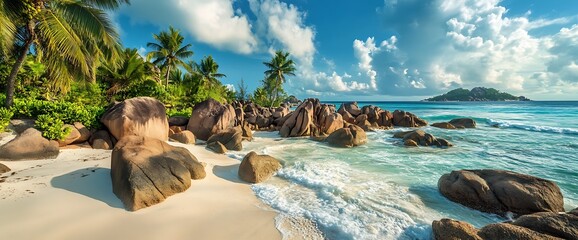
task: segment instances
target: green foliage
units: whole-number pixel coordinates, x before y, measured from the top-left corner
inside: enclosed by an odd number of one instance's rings
[[[104,83],[96,83],[78,82],[74,82],[71,86],[71,90],[63,99],[64,101],[69,102],[86,105],[103,106],[107,105],[108,102],[106,97],[105,90],[106,87]]]
[[[84,105],[61,101],[48,101],[29,98],[15,100],[12,110],[13,109],[15,117],[20,118],[35,118],[41,115],[51,115],[51,117],[58,119],[66,123],[80,122],[88,128],[94,128],[99,127],[99,118],[104,111],[104,108],[99,106]]]
[[[1,107],[3,108],[0,108],[0,132],[6,131],[5,130],[5,128],[9,125],[10,121],[13,116],[13,112],[9,109],[5,108]]]
[[[166,89],[162,85],[158,83],[153,80],[147,80],[140,82],[135,82],[131,84],[123,90],[118,92],[113,99],[117,101],[122,101],[126,99],[137,97],[144,97],[142,96],[152,97],[158,99],[163,102],[168,96]]]
[[[168,117],[181,116],[190,118],[192,113],[192,108],[188,107],[190,108],[176,109],[178,108],[171,108],[167,109],[167,113]]]
[[[70,127],[64,127],[64,122],[57,116],[50,114],[44,114],[38,116],[35,122],[35,128],[42,132],[42,136],[50,140],[64,140],[68,135],[71,131]]]
[[[448,93],[427,99],[425,101],[505,101],[509,100],[511,101],[520,100],[520,98],[504,92],[500,92],[499,90],[492,88],[476,87],[471,90],[460,88],[449,91]]]
[[[180,33],[180,31],[172,27],[169,27],[169,31],[163,31],[158,34],[154,34],[153,37],[156,42],[150,42],[146,45],[153,50],[147,54],[147,57],[154,59],[153,63],[165,70],[166,86],[169,84],[169,77],[171,73],[171,69],[175,69],[177,66],[181,66],[185,67],[183,60],[192,56],[193,52],[190,48],[192,44],[187,44],[183,46],[184,37]]]
[[[285,75],[295,76],[295,70],[296,72],[295,64],[292,59],[288,58],[290,54],[282,51],[277,51],[275,55],[269,62],[262,62],[268,68],[265,72],[265,78],[263,81],[263,87],[268,96],[269,100],[270,106],[277,106],[281,103],[280,99],[284,99],[285,93],[282,86],[285,81]]]

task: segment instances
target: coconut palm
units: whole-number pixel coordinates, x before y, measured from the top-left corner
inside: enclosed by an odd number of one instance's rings
[[[282,84],[285,82],[285,75],[295,76],[296,69],[293,60],[289,58],[290,54],[282,51],[277,51],[273,57],[270,62],[263,62],[264,65],[269,69],[265,71],[265,85],[269,88],[270,92],[270,102],[271,106],[274,105],[281,92],[283,92]]]
[[[101,57],[113,57],[119,46],[119,37],[113,24],[107,16],[106,11],[117,9],[122,3],[128,3],[128,0],[84,0],[80,1],[62,0],[0,0],[0,38],[2,51],[10,57],[16,59],[7,80],[6,107],[12,106],[16,76],[30,50],[33,49],[38,60],[46,65],[48,78],[53,80],[53,84],[66,88],[74,79],[94,79],[95,66],[101,61]]]
[[[170,27],[168,32],[163,31],[158,34],[153,34],[153,38],[157,41],[147,43],[147,47],[154,49],[146,55],[153,59],[153,63],[159,66],[166,70],[165,77],[166,85],[167,87],[172,68],[176,68],[178,66],[184,66],[185,64],[183,60],[192,56],[194,52],[189,49],[193,46],[189,44],[182,46],[184,39],[179,30],[174,29],[173,27]]]
[[[121,60],[117,63],[106,62],[98,69],[99,75],[102,80],[109,83],[109,89],[107,90],[107,94],[110,100],[115,94],[132,84],[146,80],[152,74],[147,68],[147,64],[139,53],[137,49],[126,48],[121,56]]]
[[[202,59],[200,64],[196,65],[196,70],[197,74],[201,77],[203,86],[208,87],[208,88],[216,86],[221,85],[219,78],[226,77],[226,75],[218,72],[219,65],[215,62],[211,55]]]

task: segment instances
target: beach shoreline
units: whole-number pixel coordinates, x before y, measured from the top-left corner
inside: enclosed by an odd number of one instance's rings
[[[24,161],[0,161],[13,170],[2,175],[3,181],[0,186],[0,230],[7,239],[186,239],[194,238],[199,239],[282,239],[281,233],[276,227],[277,213],[258,199],[251,189],[251,185],[243,182],[237,177],[237,169],[241,161],[207,151],[204,146],[179,144],[170,142],[171,145],[185,147],[202,162],[206,163],[207,178],[200,180],[193,180],[191,187],[184,192],[171,196],[162,203],[134,212],[126,211],[120,200],[113,194],[110,176],[110,151],[84,148],[72,149],[63,149],[56,159]]]

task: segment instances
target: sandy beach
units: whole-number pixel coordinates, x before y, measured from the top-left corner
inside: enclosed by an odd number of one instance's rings
[[[281,233],[276,229],[275,222],[276,213],[257,199],[248,184],[241,182],[236,175],[240,161],[205,150],[203,146],[196,146],[170,143],[188,148],[201,162],[205,162],[207,175],[206,179],[194,181],[188,190],[170,197],[163,203],[134,212],[129,212],[124,209],[121,201],[113,194],[110,175],[110,159],[111,151],[82,148],[76,149],[63,149],[57,159],[11,162],[1,161],[13,170],[1,176],[0,191],[0,230],[3,239],[47,239],[63,240],[68,239],[281,239]],[[9,139],[5,138],[0,141],[5,142]]]

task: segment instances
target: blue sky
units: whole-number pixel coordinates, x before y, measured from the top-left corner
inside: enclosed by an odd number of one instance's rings
[[[192,60],[199,61],[203,56],[212,55],[220,65],[221,72],[227,75],[221,82],[236,85],[241,78],[248,84],[251,91],[259,85],[265,69],[262,62],[270,59],[272,51],[280,49],[290,52],[297,65],[297,76],[290,77],[285,86],[288,93],[301,97],[317,97],[323,100],[418,100],[459,87],[470,88],[477,86],[490,87],[540,100],[578,100],[578,1],[560,0],[370,0],[362,1],[262,0],[132,0],[130,6],[126,6],[112,16],[119,26],[124,45],[146,51],[146,43],[152,40],[152,34],[167,29],[169,25],[180,29],[195,52]]]

